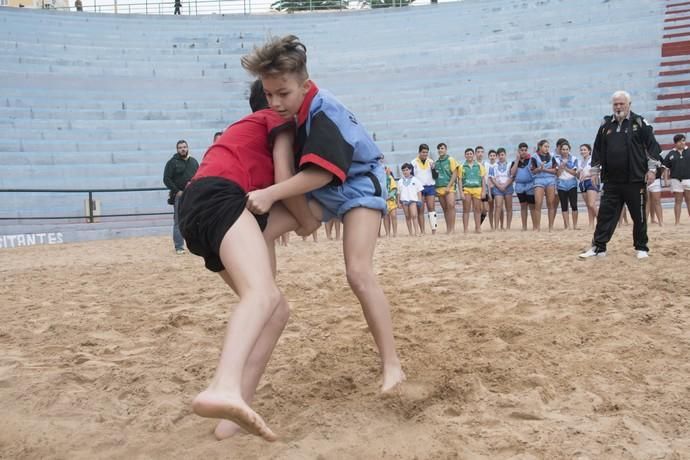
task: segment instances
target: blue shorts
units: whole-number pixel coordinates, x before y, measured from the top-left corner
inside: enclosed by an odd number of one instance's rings
[[[505,189],[505,191],[502,191],[496,187],[493,187],[491,191],[492,192],[492,196],[496,197],[497,196],[509,196],[513,195],[514,191],[514,189],[512,183],[510,186]]]
[[[599,192],[599,188],[597,187],[593,184],[591,179],[585,179],[579,183],[579,188],[581,192],[594,191]]]
[[[435,185],[424,185],[421,194],[422,192],[422,197],[425,197],[430,196],[435,197],[436,195],[436,189]]]
[[[542,188],[555,187],[556,185],[556,179],[555,175],[550,177],[535,177],[534,182],[534,186],[535,188],[539,187]]]
[[[515,185],[515,192],[518,194],[524,194],[533,195],[534,193],[534,182],[524,183],[517,182],[513,185]]]
[[[362,207],[379,211],[384,215],[387,211],[386,197],[387,198],[385,173],[383,167],[379,166],[369,173],[354,177],[347,177],[344,183],[338,186],[329,185],[313,191],[308,194],[308,198],[315,199],[323,208],[322,222],[327,222],[334,218],[341,218],[349,211],[358,207]]]

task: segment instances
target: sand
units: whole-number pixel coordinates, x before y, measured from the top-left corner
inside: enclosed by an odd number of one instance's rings
[[[191,413],[190,400],[207,385],[216,364],[229,310],[236,300],[217,275],[203,270],[200,257],[174,255],[169,237],[143,238],[0,250],[0,458],[99,458],[376,459],[380,458],[601,459],[690,459],[690,222],[684,213],[681,226],[650,227],[651,258],[640,262],[633,257],[630,226],[617,229],[606,259],[579,261],[576,256],[592,238],[589,230],[534,233],[518,231],[416,238],[381,239],[376,252],[376,269],[393,306],[395,334],[408,379],[400,394],[382,399],[377,355],[357,302],[345,282],[340,243],[323,238],[318,243],[292,238],[289,247],[279,249],[279,283],[291,301],[292,315],[258,391],[254,406],[281,438],[273,444],[245,434],[219,443],[212,436],[214,422]]]

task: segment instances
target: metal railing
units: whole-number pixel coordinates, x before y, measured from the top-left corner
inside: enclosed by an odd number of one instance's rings
[[[153,187],[149,188],[115,189],[0,189],[0,193],[64,193],[87,194],[88,214],[75,216],[19,216],[4,217],[0,216],[0,221],[37,220],[62,220],[85,219],[90,223],[94,223],[96,218],[121,217],[149,216],[166,215],[173,215],[172,211],[165,212],[123,213],[108,214],[94,213],[95,207],[94,193],[144,192],[153,191],[163,191],[168,189],[164,187]]]
[[[179,9],[174,0],[156,1],[141,0],[132,2],[119,2],[115,0],[82,0],[81,10],[74,6],[74,0],[69,0],[70,6],[49,8],[66,11],[81,11],[96,13],[129,14],[162,15],[179,15],[241,14],[245,15],[261,13],[289,13],[355,10],[377,8],[400,7],[409,5],[415,0],[179,0]]]

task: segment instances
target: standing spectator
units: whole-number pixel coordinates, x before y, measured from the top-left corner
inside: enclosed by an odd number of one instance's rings
[[[386,203],[387,203],[387,211],[383,218],[386,236],[389,237],[392,231],[393,236],[397,236],[397,210],[398,194],[397,183],[391,169],[387,166],[385,166],[387,192],[388,192]]]
[[[530,167],[532,158],[528,150],[528,145],[523,142],[518,145],[518,151],[516,159],[511,166],[511,175],[514,179],[515,187],[515,192],[518,198],[520,204],[522,227],[523,232],[527,230],[527,216],[529,211],[533,226],[536,230],[536,218],[534,188],[534,178]]]
[[[75,6],[76,11],[81,12],[83,11],[83,5],[82,0],[75,0],[74,4]]]
[[[406,163],[401,166],[402,176],[397,185],[398,193],[398,204],[402,207],[404,212],[409,235],[414,236],[422,235],[419,227],[419,222],[417,218],[418,205],[422,200],[422,192],[424,187],[419,179],[411,174],[413,167],[410,163]]]
[[[637,259],[643,259],[649,257],[646,217],[644,212],[646,199],[645,182],[652,183],[656,175],[656,167],[662,160],[660,147],[655,138],[652,127],[639,115],[630,110],[631,100],[629,93],[617,90],[612,96],[613,114],[605,117],[597,133],[593,149],[591,174],[596,183],[599,175],[604,185],[597,221],[591,248],[578,257],[585,258],[606,255],[606,246],[614,232],[624,204],[626,205],[633,221],[633,239]]]
[[[489,197],[487,194],[488,186],[485,182],[482,186],[481,203],[480,201],[481,213],[480,226],[486,218],[489,207]],[[474,154],[475,152],[475,161],[479,164],[483,166],[488,171],[488,161],[484,161],[484,147],[480,145],[475,147]],[[486,177],[483,179],[486,180]]]
[[[568,212],[570,206],[572,217],[573,229],[577,231],[578,213],[578,207],[577,203],[578,199],[578,182],[577,177],[579,173],[579,166],[578,159],[570,155],[571,147],[567,140],[563,139],[559,147],[559,155],[556,159],[557,169],[557,188],[563,219],[565,229],[570,228]]]
[[[546,200],[548,221],[548,230],[552,232],[558,203],[558,197],[556,189],[556,178],[557,168],[553,157],[549,151],[550,146],[547,140],[543,139],[538,142],[537,149],[537,154],[533,157],[531,166],[534,177],[534,195],[535,201],[536,231],[540,231],[541,213],[544,196],[546,196]]]
[[[475,151],[471,148],[465,149],[465,162],[460,169],[460,177],[462,185],[463,195],[463,227],[464,233],[467,233],[469,224],[469,214],[471,209],[474,209],[475,233],[481,233],[481,223],[482,203],[481,198],[484,188],[486,172],[484,166],[475,160]]]
[[[656,175],[654,181],[649,185],[647,185],[647,198],[646,209],[647,219],[652,223],[657,223],[661,228],[663,225],[663,211],[661,203],[662,182],[666,180],[665,167],[659,165],[655,171]]]
[[[174,3],[174,15],[179,15],[181,14],[180,11],[182,4],[181,5],[181,0],[175,0]]]
[[[670,172],[671,182],[671,189],[674,194],[675,201],[674,205],[675,223],[677,226],[680,222],[680,218],[683,198],[685,201],[689,217],[690,215],[690,152],[686,146],[686,136],[682,134],[678,134],[674,136],[675,147],[667,155],[664,160],[664,164]]]
[[[458,174],[459,165],[456,160],[448,155],[446,143],[440,143],[437,145],[438,157],[436,164],[437,177],[435,185],[438,198],[443,210],[447,233],[450,234],[454,232],[456,216],[455,199],[455,190]]]
[[[189,153],[189,148],[186,140],[179,140],[176,146],[177,152],[166,164],[164,172],[164,184],[170,191],[170,197],[168,203],[174,205],[174,213],[173,236],[174,247],[177,254],[184,254],[184,240],[179,228],[179,199],[183,192],[187,184],[192,178],[196,172],[199,166],[197,160],[192,157]]]
[[[597,205],[597,201],[599,193],[599,186],[593,184],[591,176],[591,155],[592,149],[589,144],[582,144],[580,147],[580,153],[582,157],[582,166],[579,175],[579,190],[583,193],[588,212],[589,226],[590,230],[594,230],[594,225],[598,211]]]
[[[419,204],[420,208],[417,218],[418,218],[421,234],[425,234],[424,206],[426,205],[428,215],[432,234],[436,234],[437,218],[435,211],[435,198],[436,194],[435,183],[436,170],[434,161],[429,156],[429,148],[427,144],[421,144],[418,149],[418,155],[411,163],[413,167],[413,175],[419,179],[423,186],[422,197],[423,201]]]
[[[512,209],[513,203],[512,196],[514,192],[513,179],[511,172],[513,164],[508,165],[507,160],[506,149],[501,147],[497,149],[498,157],[498,162],[490,167],[488,172],[489,182],[492,188],[491,192],[495,201],[494,212],[495,210],[494,223],[498,230],[500,222],[500,230],[506,229],[510,230],[512,219]],[[504,225],[504,209],[505,207],[505,228]]]
[[[490,149],[488,153],[488,160],[483,163],[487,174],[484,179],[484,188],[485,188],[482,201],[483,201],[483,211],[487,211],[487,205],[488,207],[488,214],[491,230],[495,230],[494,213],[494,196],[492,192],[493,187],[489,179],[488,173],[491,167],[497,165],[498,155],[495,149]]]

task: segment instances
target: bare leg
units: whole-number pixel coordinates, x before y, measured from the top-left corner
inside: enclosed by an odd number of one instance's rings
[[[487,202],[488,210],[488,215],[490,223],[490,227],[492,231],[498,227],[498,221],[494,219],[494,213],[495,215],[494,207],[495,209],[495,204],[493,199],[491,199]]]
[[[685,194],[681,193],[674,193],[674,209],[675,223],[677,226],[680,222],[680,219],[683,199]],[[690,213],[690,206],[689,208],[688,207]]]
[[[541,209],[537,210],[535,205],[533,204],[529,204],[528,202],[528,206],[530,213],[533,225],[533,230],[538,231],[538,226],[540,225],[539,220],[541,216]]]
[[[341,238],[341,223],[340,219],[337,219],[336,217],[334,225],[335,227],[335,236],[336,240],[340,240]],[[314,211],[312,208],[312,212]]]
[[[229,319],[222,352],[216,372],[208,388],[196,396],[192,404],[195,413],[203,417],[228,419],[250,433],[262,436],[266,440],[272,441],[277,438],[260,416],[249,407],[242,394],[245,366],[258,341],[261,334],[283,300],[282,296],[274,281],[268,249],[254,217],[246,209],[235,224],[228,230],[220,246],[220,258],[230,275],[232,283],[241,299]],[[246,264],[249,259],[253,264]]]
[[[576,210],[571,210],[572,214],[573,228],[574,230],[578,230],[578,211]]]
[[[540,226],[542,210],[543,201],[544,201],[545,192],[544,188],[540,187],[535,187],[534,192],[535,201],[534,208],[535,214],[534,212],[533,219],[535,224],[533,230],[536,231],[540,231]]]
[[[661,192],[650,192],[649,196],[651,203],[652,210],[656,216],[656,220],[659,226],[663,226],[663,210],[661,202]]]
[[[549,227],[549,231],[552,231],[554,225],[557,212],[558,202],[558,197],[555,186],[550,186],[546,188],[547,206],[548,223]]]
[[[280,303],[271,318],[262,331],[244,367],[242,386],[242,397],[248,404],[252,402],[258,385],[272,354],[276,344],[286,325],[289,317],[289,308],[286,300],[283,296]],[[232,436],[241,431],[240,426],[229,420],[222,419],[218,424],[214,432],[217,439],[222,440]],[[226,271],[219,273],[228,285],[232,286],[232,280]]]
[[[528,203],[524,202],[520,204],[520,209],[522,225],[522,230],[525,231],[527,230],[528,205]]]
[[[595,224],[596,218],[598,211],[596,204],[598,192],[589,189],[586,193],[586,201],[588,209],[589,225],[590,229],[593,229]]]
[[[690,216],[690,190],[686,190],[684,191],[684,195],[686,206],[686,210],[689,216]]]
[[[424,197],[424,199],[429,217],[430,219],[431,217],[431,213],[435,213],[435,197],[434,195],[431,195]],[[432,228],[432,234],[436,234],[436,229]],[[422,213],[422,222],[424,219],[424,217]],[[431,223],[430,221],[430,225],[431,227]]]
[[[348,212],[343,219],[344,228],[343,249],[348,283],[359,300],[366,320],[382,359],[383,377],[382,393],[391,390],[403,381],[405,377],[396,351],[389,303],[382,289],[378,284],[373,266],[373,258],[376,242],[376,229],[381,216],[378,211],[365,208],[355,208]]]
[[[503,220],[504,212],[504,197],[501,195],[497,195],[494,199],[494,220],[496,224],[496,228],[503,230],[503,226],[504,218]]]
[[[510,225],[513,221],[513,195],[507,195],[503,198],[506,209],[506,230],[510,230]]]
[[[419,227],[418,212],[420,212],[420,208],[415,203],[409,205],[409,211],[410,213],[414,236],[421,236],[423,233],[422,229]],[[423,207],[422,209],[422,215],[423,213]]]
[[[411,206],[412,205],[410,205],[402,204],[405,217],[406,224],[408,229],[408,233],[410,236],[414,236],[412,224]],[[413,204],[412,206],[416,206],[416,204]],[[415,218],[416,220],[416,215]]]
[[[469,223],[469,215],[471,208],[472,202],[472,198],[470,194],[465,193],[463,197],[463,232],[467,234]]]
[[[425,230],[424,209],[424,197],[422,197],[422,201],[421,206],[418,206],[416,210],[417,212],[418,225],[420,230],[421,234],[425,234]]]
[[[397,229],[398,225],[397,212],[397,208],[388,213],[391,220],[393,235],[395,237],[397,237]],[[341,230],[340,229],[340,224],[338,221],[338,230]],[[338,231],[338,239],[340,239],[340,232]]]
[[[475,233],[481,233],[481,217],[483,210],[483,203],[480,199],[472,197],[473,205],[474,209],[475,229]]]

